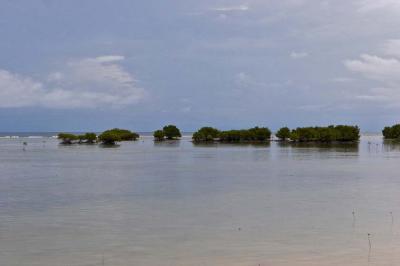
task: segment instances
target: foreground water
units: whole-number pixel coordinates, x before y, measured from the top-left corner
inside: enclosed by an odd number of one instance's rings
[[[96,145],[62,146],[53,138],[38,138],[0,139],[0,265],[20,266],[151,265],[400,265],[400,144],[384,143],[379,136],[364,136],[359,145],[325,146],[259,145],[193,145],[187,137],[178,142],[154,144],[150,137],[133,143],[125,143],[115,148],[104,148]],[[29,142],[23,151],[23,141]]]

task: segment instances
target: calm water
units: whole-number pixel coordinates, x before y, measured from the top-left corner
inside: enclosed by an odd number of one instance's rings
[[[148,137],[133,143],[124,143],[116,148],[104,148],[100,146],[60,146],[55,138],[36,138],[0,139],[0,265],[11,266],[38,265],[42,266],[125,265],[350,265],[400,265],[400,144],[384,143],[379,136],[364,136],[359,145],[332,146],[321,147],[281,145],[275,142],[270,145],[193,145],[187,137],[179,142],[156,144]],[[28,142],[25,152],[22,144]]]

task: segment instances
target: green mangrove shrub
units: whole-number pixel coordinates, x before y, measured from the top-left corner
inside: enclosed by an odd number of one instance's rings
[[[382,133],[385,139],[400,139],[400,124],[397,124],[390,127],[389,126],[384,128],[382,131]]]
[[[61,144],[72,144],[79,139],[75,134],[67,133],[59,133],[57,137],[57,138],[61,140]]]
[[[153,134],[155,140],[160,141],[164,140],[165,138],[170,140],[175,139],[177,139],[181,137],[181,133],[179,129],[174,125],[166,125],[168,126],[164,126],[162,130],[156,130]]]
[[[98,138],[103,144],[115,144],[116,142],[125,141],[134,141],[138,139],[139,138],[139,134],[130,131],[125,129],[114,128],[114,129],[107,130],[100,134]]]
[[[290,138],[291,131],[290,130],[288,127],[284,127],[280,128],[275,134],[277,138],[284,141]]]
[[[248,129],[236,130],[220,131],[214,128],[208,127],[203,127],[193,134],[192,139],[197,142],[209,141],[232,142],[257,142],[268,141],[271,136],[271,132],[268,128],[264,127],[256,127]]]
[[[181,137],[181,133],[179,129],[174,125],[168,125],[163,127],[163,132],[166,138],[169,139],[176,139]]]
[[[97,140],[97,135],[95,133],[89,132],[91,133],[86,133],[82,135],[78,135],[79,143],[85,143],[92,144],[96,142]]]
[[[343,142],[358,141],[360,137],[360,132],[358,126],[339,125],[335,126],[331,125],[327,127],[300,127],[295,129],[290,132],[290,140],[297,142],[335,142],[333,141]]]
[[[220,133],[220,132],[218,129],[210,127],[203,127],[201,128],[193,134],[192,139],[197,142],[204,141],[212,141],[218,138]]]
[[[155,140],[160,141],[164,140],[165,136],[164,132],[162,131],[164,130],[156,130],[153,134]]]

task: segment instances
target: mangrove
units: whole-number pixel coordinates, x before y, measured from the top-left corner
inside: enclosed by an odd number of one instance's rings
[[[181,137],[181,133],[179,129],[174,125],[166,125],[168,126],[164,126],[162,130],[156,130],[153,134],[155,140],[160,141],[164,140],[165,139],[172,140],[177,139]]]
[[[268,128],[264,127],[256,127],[248,129],[234,130],[221,131],[217,129],[210,127],[203,127],[197,131],[193,134],[192,138],[194,142],[206,142],[213,141],[231,143],[254,142],[262,142],[269,141],[271,136],[271,132]]]
[[[116,142],[127,141],[134,141],[138,139],[139,138],[139,134],[135,132],[133,132],[129,130],[123,129],[116,128],[108,130],[107,130],[102,133],[98,136],[98,139],[104,144],[110,145],[114,145]]]
[[[385,139],[400,139],[400,124],[397,124],[390,127],[389,126],[385,127],[382,131],[382,133]]]
[[[360,140],[360,131],[358,126],[340,125],[331,125],[327,127],[299,127],[290,131],[288,135],[288,128],[282,128],[276,133],[276,137],[281,140],[289,140],[295,142],[354,142]]]

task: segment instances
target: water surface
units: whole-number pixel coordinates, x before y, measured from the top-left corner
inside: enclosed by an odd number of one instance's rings
[[[286,145],[273,142],[269,145],[193,145],[188,137],[176,142],[155,143],[148,137],[113,148],[106,148],[96,145],[61,146],[54,138],[0,138],[0,265],[18,266],[151,265],[400,265],[400,177],[399,173],[400,145],[392,142],[383,142],[380,136],[364,136],[359,145]],[[23,141],[29,142],[24,149]]]

